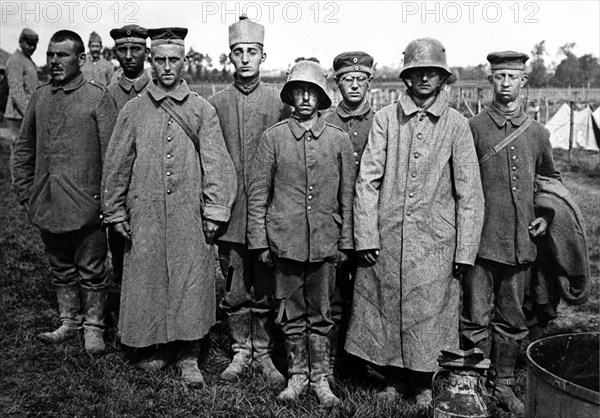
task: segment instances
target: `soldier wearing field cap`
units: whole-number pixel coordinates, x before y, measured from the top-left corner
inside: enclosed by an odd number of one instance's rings
[[[341,53],[334,58],[333,67],[335,74],[335,81],[342,96],[342,100],[335,109],[325,116],[326,121],[339,127],[349,134],[353,147],[354,162],[357,174],[359,169],[363,151],[366,145],[374,114],[368,96],[373,70],[374,58],[365,52],[357,51]],[[339,361],[338,352],[343,350],[351,299],[352,288],[351,279],[354,275],[356,266],[356,258],[352,255],[347,262],[336,271],[336,291],[331,302],[332,316],[334,323],[330,337],[331,351],[330,369],[329,381],[334,381]]]
[[[88,52],[85,63],[82,69],[82,73],[87,80],[92,80],[105,86],[109,86],[114,70],[112,64],[102,56],[102,48],[103,50],[102,40],[99,34],[94,31],[90,35],[88,45]]]
[[[525,413],[523,403],[516,397],[512,389],[515,383],[514,371],[521,341],[529,334],[522,307],[526,291],[531,281],[532,265],[536,258],[536,237],[544,235],[552,216],[534,211],[534,182],[537,174],[561,180],[554,163],[548,130],[525,113],[521,101],[521,90],[527,82],[525,67],[528,56],[520,51],[491,52],[487,57],[491,65],[491,74],[488,79],[493,88],[494,98],[486,110],[470,119],[469,123],[474,139],[479,162],[485,200],[484,223],[475,265],[463,278],[463,309],[461,319],[462,344],[465,349],[480,347],[490,359],[497,372],[497,379],[493,396],[502,407],[517,415]]]
[[[208,99],[217,111],[228,151],[234,163],[237,174],[237,198],[229,221],[218,240],[220,266],[225,278],[225,291],[220,306],[225,313],[233,341],[232,350],[234,354],[232,361],[221,374],[222,379],[236,381],[253,361],[271,383],[284,383],[285,379],[272,363],[274,309],[273,304],[273,270],[257,260],[248,250],[246,240],[247,214],[247,193],[250,169],[260,138],[266,129],[288,116],[290,112],[280,98],[280,89],[260,81],[260,66],[266,58],[264,50],[264,27],[242,16],[239,21],[229,27],[230,60],[235,68],[233,84]]]
[[[198,365],[201,340],[215,323],[214,253],[212,247],[219,226],[228,220],[236,192],[235,169],[226,149],[215,110],[208,102],[190,89],[182,77],[187,59],[184,40],[188,30],[184,28],[148,29],[151,42],[151,62],[156,75],[144,94],[129,101],[121,111],[108,147],[103,175],[103,209],[106,223],[127,240],[122,283],[119,322],[122,343],[128,346],[148,349],[136,366],[149,371],[159,370],[176,360],[184,382],[191,387],[203,387],[204,380]]]
[[[9,127],[11,134],[11,153],[9,163],[11,175],[11,180],[14,181],[13,177],[14,153],[14,142],[18,136],[26,109],[33,92],[37,87],[38,83],[37,68],[31,57],[37,48],[39,37],[34,31],[28,28],[24,28],[19,37],[19,47],[7,60],[5,69],[9,91],[8,99],[4,116],[8,121]]]

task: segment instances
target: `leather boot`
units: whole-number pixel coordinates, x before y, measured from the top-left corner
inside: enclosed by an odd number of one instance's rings
[[[143,370],[153,372],[157,371],[162,369],[173,362],[177,355],[177,347],[175,342],[168,342],[170,343],[160,344],[157,350],[149,357],[141,360],[134,365]]]
[[[177,365],[181,372],[182,379],[184,383],[193,388],[200,388],[204,386],[204,381],[203,376],[198,366],[198,360],[201,350],[201,343],[200,339],[195,341],[186,341],[181,343],[181,350]]]
[[[76,337],[81,329],[81,316],[80,311],[81,307],[80,292],[80,287],[78,283],[70,285],[55,285],[61,324],[59,328],[51,332],[46,332],[38,334],[37,338],[46,343],[54,344],[61,343]]]
[[[492,365],[496,370],[496,381],[493,395],[493,399],[503,408],[515,415],[520,416],[524,416],[524,404],[515,395],[513,389],[515,382],[514,374],[519,348],[519,344],[515,342],[504,341],[494,338],[492,343],[491,360]]]
[[[285,378],[277,369],[273,363],[271,356],[273,348],[273,318],[271,312],[262,313],[252,312],[252,340],[253,356],[256,364],[267,381],[272,384],[282,385],[285,384]]]
[[[294,336],[287,337],[285,342],[289,367],[288,371],[289,379],[287,383],[287,387],[278,395],[278,399],[282,401],[296,401],[305,392],[308,385],[308,376],[309,372],[308,361],[308,343],[306,335]]]
[[[83,322],[85,350],[90,354],[99,354],[105,351],[104,335],[105,329],[105,316],[108,294],[108,289],[82,289],[83,301]]]
[[[329,340],[330,351],[329,366],[329,372],[327,378],[330,385],[334,385],[336,383],[337,365],[337,358],[339,338],[339,332],[340,328],[339,323],[335,322],[334,323],[328,336]]]
[[[334,395],[331,391],[327,377],[329,373],[330,349],[328,336],[324,336],[316,334],[309,334],[310,366],[310,387],[324,407],[332,407],[341,404],[341,400]]]
[[[221,373],[220,378],[227,381],[237,381],[249,366],[252,359],[251,334],[251,313],[249,309],[243,309],[239,311],[227,314],[227,320],[231,335],[234,341],[232,348],[234,355],[232,361],[225,370]]]

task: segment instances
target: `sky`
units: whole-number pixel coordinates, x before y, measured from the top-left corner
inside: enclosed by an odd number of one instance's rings
[[[186,46],[213,57],[213,66],[218,67],[219,54],[228,52],[228,28],[242,13],[265,26],[265,50],[267,57],[262,69],[287,69],[297,57],[317,57],[326,68],[330,68],[335,55],[344,51],[362,50],[374,56],[378,66],[401,66],[402,51],[411,40],[422,37],[438,38],[445,45],[449,66],[465,66],[482,64],[490,51],[513,50],[529,53],[537,42],[545,40],[548,54],[545,61],[558,63],[562,58],[556,55],[558,48],[569,42],[575,42],[574,52],[578,57],[585,54],[600,55],[600,1],[335,1],[113,1],[2,1],[0,5],[0,47],[11,53],[17,48],[19,32],[27,26],[40,34],[40,43],[33,57],[36,64],[43,65],[49,37],[58,30],[71,29],[80,34],[86,44],[92,30],[98,32],[107,46],[114,45],[109,33],[110,29],[128,24],[138,24],[149,28],[175,26],[188,27]]]

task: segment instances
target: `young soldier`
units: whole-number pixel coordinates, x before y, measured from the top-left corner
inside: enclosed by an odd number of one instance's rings
[[[90,34],[88,45],[89,52],[84,65],[82,68],[82,72],[85,78],[89,80],[92,80],[105,86],[109,85],[114,71],[111,63],[102,56],[102,39],[95,31]]]
[[[220,305],[227,316],[227,321],[233,340],[234,359],[221,374],[222,379],[233,381],[238,379],[243,371],[254,361],[266,378],[273,383],[285,383],[285,379],[272,363],[271,356],[273,341],[273,270],[250,255],[246,241],[247,193],[250,165],[253,160],[261,136],[266,129],[289,115],[287,108],[280,100],[280,90],[261,81],[259,70],[266,57],[263,49],[264,41],[264,27],[241,16],[240,20],[229,27],[230,59],[236,70],[233,84],[208,99],[217,111],[228,151],[234,163],[237,174],[237,196],[229,222],[218,239],[220,265],[225,278],[225,293]]]
[[[345,252],[352,250],[352,204],[354,181],[354,163],[351,144],[345,132],[325,122],[319,111],[330,107],[331,101],[326,92],[326,76],[323,69],[313,61],[301,61],[293,67],[281,92],[281,100],[295,109],[292,117],[275,125],[264,133],[253,163],[248,199],[248,244],[250,249],[258,251],[260,261],[274,267],[278,322],[283,329],[288,356],[289,378],[287,387],[279,396],[279,400],[297,400],[309,384],[321,403],[325,406],[339,405],[340,400],[331,392],[327,378],[329,371],[329,334],[333,325],[329,301],[335,285],[335,267],[347,259]]]
[[[488,57],[492,73],[488,79],[493,88],[494,100],[486,110],[469,120],[479,160],[485,200],[484,223],[475,266],[463,278],[463,307],[461,326],[464,348],[479,347],[490,359],[497,372],[494,396],[500,405],[514,414],[524,415],[524,405],[515,395],[512,389],[515,382],[514,372],[520,343],[529,333],[522,308],[525,292],[531,280],[532,266],[537,254],[534,238],[546,233],[549,217],[537,216],[534,210],[534,184],[536,174],[561,180],[554,163],[548,130],[527,116],[522,107],[520,97],[521,88],[526,84],[525,63],[529,57],[525,54],[511,51],[489,53]],[[510,136],[515,137],[492,155],[488,153]]]
[[[107,151],[103,182],[103,205],[105,221],[127,240],[119,321],[122,344],[133,347],[148,347],[158,344],[158,351],[141,361],[136,366],[149,371],[161,369],[178,358],[178,365],[184,382],[192,387],[203,386],[203,377],[197,366],[201,340],[215,322],[214,275],[212,244],[219,226],[228,220],[236,189],[234,167],[225,147],[217,116],[212,106],[189,88],[181,78],[186,61],[184,39],[187,33],[185,28],[148,29],[151,42],[151,62],[157,77],[145,94],[128,102],[120,113]]]
[[[85,348],[89,353],[102,353],[105,349],[103,335],[108,282],[104,265],[107,253],[105,230],[101,227],[100,206],[100,190],[103,158],[116,118],[116,109],[105,88],[92,81],[85,81],[80,69],[85,61],[84,45],[79,35],[66,29],[55,33],[50,40],[46,55],[51,81],[34,91],[28,106],[15,150],[15,185],[19,201],[27,210],[32,223],[40,228],[55,286],[62,325],[56,330],[39,334],[38,338],[48,343],[60,343],[78,336],[83,320]]]
[[[354,240],[360,261],[356,275],[350,324],[345,348],[348,352],[376,365],[390,381],[381,398],[395,400],[412,389],[417,405],[429,406],[432,400],[431,380],[440,350],[459,348],[458,332],[460,284],[453,274],[457,275],[474,262],[483,220],[483,198],[475,151],[467,120],[448,106],[448,97],[442,88],[449,74],[444,46],[436,39],[424,38],[410,42],[404,52],[404,66],[400,74],[407,87],[397,104],[389,105],[376,113],[357,179],[354,206]]]
[[[333,63],[333,68],[335,72],[335,81],[343,98],[335,110],[325,116],[326,121],[339,127],[349,134],[354,149],[355,171],[358,175],[362,154],[366,145],[374,114],[367,96],[372,78],[373,57],[363,52],[344,52],[335,57]],[[331,353],[329,378],[332,383],[337,372],[338,351],[343,349],[351,300],[352,288],[351,277],[354,277],[356,268],[356,260],[353,253],[347,262],[336,271],[336,286],[334,295],[331,302],[332,318],[334,322],[330,336]]]
[[[118,113],[129,100],[139,96],[147,90],[148,85],[151,80],[144,68],[145,63],[148,57],[149,50],[146,45],[147,29],[134,25],[129,25],[118,29],[112,29],[109,34],[115,41],[115,53],[123,71],[123,76],[115,83],[109,86],[108,90],[116,105]],[[125,239],[112,228],[108,228],[108,242],[112,257],[113,275],[113,280],[118,283],[122,281],[123,265],[123,257],[125,245]]]

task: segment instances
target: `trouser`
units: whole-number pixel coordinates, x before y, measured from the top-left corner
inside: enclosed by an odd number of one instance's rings
[[[528,329],[525,316],[522,309],[525,292],[530,283],[532,271],[532,264],[524,264],[513,266],[478,258],[473,266],[463,277],[463,307],[461,317],[461,334],[463,338],[463,348],[467,349],[490,338],[490,327],[494,338],[502,341],[518,343],[528,335]]]
[[[225,278],[225,293],[219,307],[226,313],[230,314],[243,309],[250,309],[253,313],[266,314],[274,309],[273,293],[274,285],[273,270],[262,263],[250,252],[245,244],[219,242],[218,247],[220,267]]]
[[[52,275],[52,280],[55,285],[71,285],[79,283],[83,289],[98,290],[106,288],[108,284],[105,263],[107,252],[107,244],[105,230],[99,225],[85,227],[81,229],[64,233],[54,233],[42,230],[41,236],[49,262]]]
[[[10,132],[12,138],[9,138],[10,144],[9,168],[11,179],[11,185],[14,184],[14,158],[15,144],[19,134],[23,119],[7,119]]]
[[[125,247],[126,239],[120,234],[111,227],[107,230],[108,234],[108,243],[111,254],[111,258],[113,270],[113,280],[118,283],[122,281],[123,267]]]
[[[335,289],[335,267],[333,258],[318,262],[301,262],[277,257],[273,257],[275,272],[275,295],[277,307],[277,324],[281,326],[286,338],[295,337],[300,337],[307,334],[316,334],[327,337],[333,325],[333,321],[331,316],[330,299]]]
[[[337,324],[347,324],[352,297],[353,289],[353,285],[352,280],[356,273],[356,263],[357,261],[354,254],[352,254],[346,263],[336,270],[335,289],[330,302],[331,306],[332,320]],[[341,342],[341,346],[343,347],[343,342]]]

